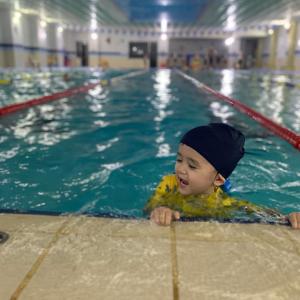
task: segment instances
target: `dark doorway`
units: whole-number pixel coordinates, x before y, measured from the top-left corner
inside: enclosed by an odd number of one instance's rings
[[[83,44],[82,49],[82,66],[88,66],[88,46],[87,44]]]
[[[156,68],[157,66],[157,43],[153,42],[151,42],[149,46],[150,50],[149,52],[150,52],[149,58],[150,60],[150,68]]]
[[[76,44],[76,56],[80,58],[81,64],[81,66],[88,66],[88,45],[82,42],[77,41]]]
[[[252,68],[255,64],[256,55],[258,46],[258,39],[256,38],[245,38],[241,40],[242,59],[243,61],[241,68],[248,68],[246,69]]]

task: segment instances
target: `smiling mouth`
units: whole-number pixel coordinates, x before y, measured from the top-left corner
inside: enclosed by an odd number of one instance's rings
[[[179,179],[180,185],[184,187],[188,185],[189,184],[188,181],[183,179],[179,177]]]

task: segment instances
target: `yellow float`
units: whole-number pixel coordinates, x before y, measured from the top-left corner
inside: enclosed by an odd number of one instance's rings
[[[0,79],[0,85],[8,85],[12,83],[12,80],[10,79]]]

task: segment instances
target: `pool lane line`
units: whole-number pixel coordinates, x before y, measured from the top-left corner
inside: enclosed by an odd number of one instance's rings
[[[229,104],[239,111],[247,115],[254,120],[259,123],[264,127],[268,129],[278,136],[285,140],[295,147],[296,149],[300,151],[300,136],[296,133],[291,130],[284,127],[251,108],[237,100],[220,93],[194,78],[181,71],[177,70],[177,73],[187,80],[191,82],[198,88],[204,91],[213,95],[220,100],[222,100]]]
[[[117,76],[110,79],[111,82],[114,83],[120,80],[133,77],[145,74],[146,73],[150,71],[148,70],[140,70],[138,71],[134,71],[127,74]]]
[[[21,103],[13,104],[0,108],[0,117],[11,113],[31,107],[53,101],[68,97],[81,93],[85,93],[92,89],[101,84],[100,80],[96,83],[90,83],[90,84],[77,87],[68,89],[64,91],[37,98],[30,100]],[[110,79],[111,82],[114,83],[120,80],[140,75],[148,71],[145,70],[141,71],[135,71],[128,74],[117,76]]]
[[[273,79],[267,79],[261,78],[257,78],[256,80],[263,83],[265,82],[269,84],[275,84],[280,86],[284,86],[290,88],[296,88],[300,89],[300,85],[299,83],[295,83],[291,81],[284,81]]]
[[[38,270],[44,260],[49,253],[49,252],[53,247],[64,232],[66,226],[70,223],[71,219],[72,218],[68,218],[60,227],[55,233],[54,236],[46,247],[38,257],[34,263],[21,282],[13,294],[10,298],[10,300],[18,300],[23,290],[27,287],[31,280]]]
[[[179,287],[178,268],[178,260],[176,244],[177,244],[176,237],[175,222],[172,222],[170,226],[170,230],[171,250],[171,255],[172,275],[172,286],[173,296],[173,300],[179,300]]]
[[[57,100],[75,95],[79,93],[84,93],[91,89],[95,88],[100,83],[94,83],[84,86],[72,88],[61,92],[59,92],[49,95],[37,98],[25,102],[9,105],[4,107],[0,109],[0,116],[6,115],[24,109],[34,106],[43,104],[48,102]]]

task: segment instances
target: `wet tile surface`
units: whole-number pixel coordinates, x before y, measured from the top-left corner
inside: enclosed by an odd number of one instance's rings
[[[0,244],[0,299],[3,300],[9,299],[19,284],[43,250],[49,243],[52,238],[53,234],[59,227],[62,223],[62,219],[59,219],[39,216],[17,215],[0,215],[0,230],[4,231],[10,235],[9,239],[4,244]]]
[[[140,299],[190,299],[214,299],[218,300],[229,299],[295,299],[299,300],[300,290],[300,232],[284,226],[227,224],[201,222],[187,223],[177,223],[171,227],[160,227],[148,221],[140,221],[85,217],[60,217],[17,215],[0,215],[0,228],[11,235],[10,239],[0,247],[0,300],[12,299],[12,295],[21,300],[116,299],[129,300]]]
[[[0,231],[17,232],[15,231],[23,232],[27,231],[28,232],[36,231],[37,230],[41,232],[54,233],[64,221],[66,219],[63,217],[61,217],[38,215],[14,214],[0,214]]]
[[[214,299],[218,300],[227,299],[299,299],[300,291],[300,233],[287,227],[251,224],[247,225],[199,223],[195,224],[188,223],[184,224],[177,224],[176,228],[177,248],[177,256],[179,273],[180,299]]]
[[[63,235],[53,248],[36,274],[22,294],[21,299],[123,299],[172,299],[172,285],[170,251],[169,228],[163,228],[152,225],[148,222],[142,222],[89,218],[80,218],[78,222],[70,223],[66,230],[68,234]]]

